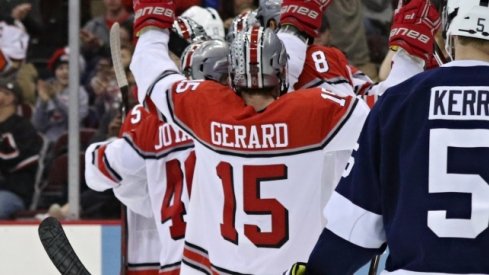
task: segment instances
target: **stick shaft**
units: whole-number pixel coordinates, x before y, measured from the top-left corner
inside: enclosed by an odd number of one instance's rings
[[[122,61],[121,52],[120,29],[119,23],[115,22],[112,26],[110,30],[110,47],[114,70],[118,86],[120,89],[122,100],[122,106],[121,110],[122,120],[123,122],[130,107],[128,95],[129,93],[129,88],[126,73]],[[124,204],[121,204],[121,274],[124,275],[126,274],[128,265],[128,244],[127,221],[127,209]]]

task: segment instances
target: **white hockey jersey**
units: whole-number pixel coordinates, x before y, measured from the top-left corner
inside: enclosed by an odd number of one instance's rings
[[[185,81],[183,76],[175,74],[161,78],[148,92],[151,100],[146,100],[150,109],[154,107],[171,123],[178,126],[194,138],[197,159],[187,228],[181,274],[278,274],[286,270],[291,262],[306,261],[325,223],[322,217],[322,209],[344,168],[348,160],[368,111],[364,102],[353,97],[341,97],[321,89],[299,91],[282,96],[261,112],[257,112],[231,89],[212,81]],[[143,94],[139,98],[144,97],[146,79],[154,74],[153,68],[159,67],[160,72],[172,68],[165,52],[166,33],[149,30],[140,37],[131,67]]]
[[[158,275],[160,268],[160,259],[161,244],[157,227],[153,215],[146,217],[135,212],[129,208],[125,208],[126,212],[126,219],[125,223],[126,229],[125,236],[127,239],[127,245],[121,248],[126,250],[121,252],[127,254],[127,266],[125,267],[127,275]],[[150,113],[146,111],[142,105],[138,104],[132,108],[126,117],[120,131],[120,137],[124,133],[129,132],[138,127]]]
[[[90,145],[86,153],[86,177],[87,183],[92,189],[99,190],[114,188],[114,194],[132,210],[140,214],[153,216],[158,229],[161,244],[160,261],[160,274],[178,274],[183,250],[183,239],[185,235],[186,219],[194,163],[193,144],[189,136],[180,131],[175,131],[170,125],[158,120],[157,116],[149,116],[134,130],[124,134],[123,138],[107,143],[98,143]],[[142,194],[146,194],[145,198]]]

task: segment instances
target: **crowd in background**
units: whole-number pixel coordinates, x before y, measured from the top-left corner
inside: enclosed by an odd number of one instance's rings
[[[67,200],[67,145],[69,80],[68,49],[68,0],[0,0],[0,50],[7,56],[10,48],[19,48],[24,54],[10,57],[11,69],[0,74],[0,204],[5,204],[0,209],[9,209],[4,213],[0,212],[0,219],[19,218],[28,210],[44,211],[54,204],[64,204]],[[132,1],[122,0],[82,0],[80,11],[82,29],[80,33],[80,86],[78,96],[81,137],[80,157],[88,144],[117,136],[121,125],[121,97],[112,67],[109,44],[109,30],[114,22],[120,23],[123,62],[128,74],[130,89],[134,91],[135,85],[128,68],[133,50]],[[360,68],[374,80],[378,80],[378,70],[388,50],[388,35],[395,0],[335,0],[324,16],[321,34],[315,43],[336,46],[344,52],[352,64]],[[120,213],[118,201],[114,198],[111,191],[99,194],[88,189],[81,177],[82,218],[116,218]],[[217,0],[187,0],[189,8],[194,5],[213,8],[218,11],[226,31],[235,15],[257,8],[258,1],[248,0],[221,1]],[[1,35],[9,28],[15,28],[20,37],[12,42]],[[22,134],[13,138],[7,134],[20,126]],[[43,196],[34,196],[41,185],[43,189]],[[177,14],[185,12],[180,9]],[[7,43],[21,43],[13,45]]]

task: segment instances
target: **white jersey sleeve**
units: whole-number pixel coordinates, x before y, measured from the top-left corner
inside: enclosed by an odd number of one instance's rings
[[[152,217],[151,207],[146,182],[146,174],[144,161],[124,139],[118,139],[111,142],[104,142],[91,144],[87,149],[85,155],[85,178],[88,186],[95,191],[101,191],[113,189],[114,195],[131,210],[146,217]]]
[[[371,90],[367,92],[367,95],[376,95],[380,96],[389,88],[398,84],[406,80],[419,73],[424,71],[424,62],[419,59],[415,58],[410,55],[403,49],[399,49],[394,55],[392,61],[393,63],[391,71],[386,79],[376,85],[372,86]]]
[[[293,90],[295,84],[299,79],[299,77],[302,72],[306,58],[307,44],[300,39],[296,36],[290,33],[282,32],[278,31],[277,35],[282,41],[285,47],[289,57],[288,62],[288,73],[289,87],[289,91]]]
[[[140,103],[144,104],[145,99],[149,89],[151,86],[162,73],[171,71],[176,72],[180,71],[170,58],[168,48],[169,34],[168,30],[149,29],[140,36],[131,62],[130,68],[136,80],[138,88],[138,99]],[[168,90],[175,81],[186,79],[182,74],[172,74],[158,81],[158,88],[159,94],[164,94],[164,91]],[[161,112],[160,105],[157,105],[158,108]],[[163,112],[166,118],[167,115]]]

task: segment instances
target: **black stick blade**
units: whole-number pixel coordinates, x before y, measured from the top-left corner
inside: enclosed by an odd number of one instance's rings
[[[49,217],[43,220],[39,226],[38,231],[41,242],[47,254],[60,273],[64,275],[91,275],[82,263],[71,246],[61,225],[57,219],[52,217]]]

